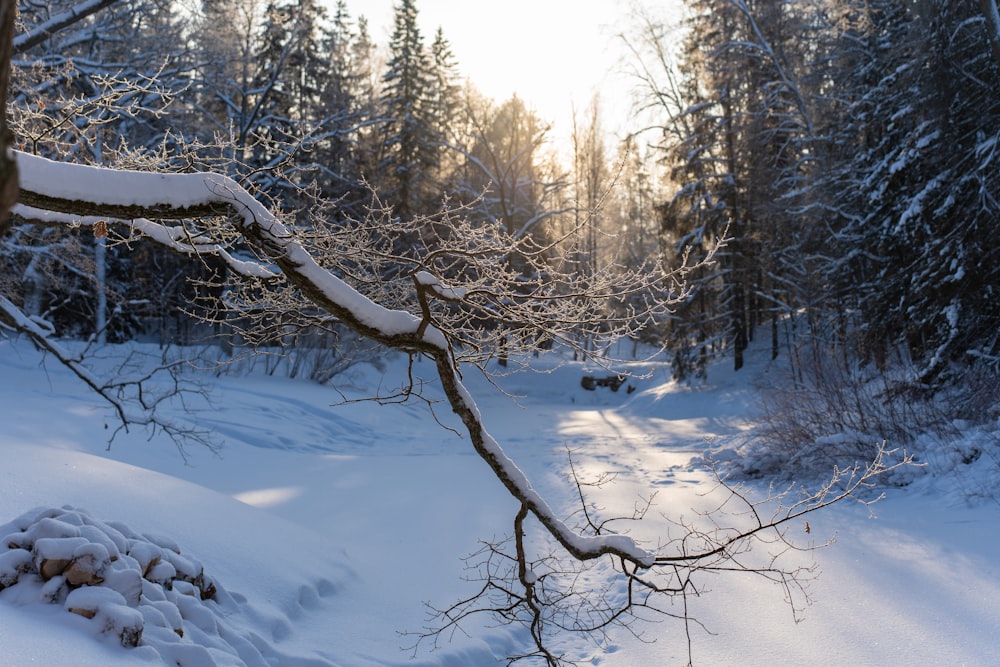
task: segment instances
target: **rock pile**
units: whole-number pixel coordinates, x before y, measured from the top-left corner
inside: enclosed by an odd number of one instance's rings
[[[200,606],[216,596],[216,584],[205,574],[201,563],[187,555],[169,538],[138,534],[122,524],[97,520],[82,510],[65,507],[33,510],[0,527],[0,602],[5,589],[18,589],[30,599],[35,593],[42,601],[62,605],[66,610],[91,620],[96,633],[113,635],[125,647],[141,645],[144,630],[148,626],[160,632],[168,630],[183,638],[185,616],[206,613]],[[11,599],[27,599],[19,594]]]

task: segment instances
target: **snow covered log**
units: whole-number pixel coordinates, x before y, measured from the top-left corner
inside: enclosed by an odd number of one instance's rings
[[[137,533],[126,526],[102,521],[77,508],[38,508],[0,526],[0,589],[21,588],[24,596],[63,606],[67,611],[88,619],[95,634],[114,636],[123,647],[135,647],[141,645],[147,618],[151,626],[168,630],[171,639],[184,637],[184,622],[194,623],[222,612],[221,608],[207,604],[217,601],[218,588],[197,560],[181,553],[180,548],[170,540]],[[204,624],[218,625],[212,618]]]

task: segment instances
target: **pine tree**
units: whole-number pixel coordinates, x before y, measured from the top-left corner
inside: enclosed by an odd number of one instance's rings
[[[322,136],[333,112],[334,101],[326,96],[332,79],[331,62],[326,51],[330,44],[325,9],[312,0],[297,2],[270,3],[267,8],[256,61],[257,65],[253,90],[255,123],[252,132],[256,138],[254,149],[254,167],[267,170],[281,164],[283,168],[266,182],[260,183],[273,195],[281,195],[293,209],[298,188],[316,176],[313,166],[316,137]]]
[[[358,20],[349,51],[350,73],[349,83],[356,116],[359,121],[359,126],[355,134],[354,147],[354,159],[357,172],[362,179],[374,182],[380,172],[382,132],[378,121],[383,119],[381,112],[381,87],[380,66],[376,47],[371,38],[366,18],[362,15]]]
[[[679,311],[672,335],[675,352],[675,376],[680,377],[703,373],[707,354],[724,350],[733,351],[735,368],[742,367],[742,352],[748,341],[747,297],[749,256],[753,251],[750,233],[747,156],[738,143],[750,131],[751,105],[756,89],[752,84],[755,63],[746,57],[742,46],[751,42],[745,20],[730,0],[700,0],[693,11],[683,66],[687,104],[684,133],[674,148],[676,159],[673,178],[681,185],[669,206],[665,208],[664,231],[678,239],[679,253],[701,252],[725,236],[729,244],[719,253],[717,269],[696,277],[692,297]]]
[[[337,210],[339,217],[361,219],[370,200],[370,185],[378,186],[383,117],[380,112],[380,64],[377,50],[369,35],[366,19],[362,16],[355,21],[351,18],[344,0],[338,0],[324,45],[326,62],[321,98],[311,145],[314,166],[322,173],[321,190],[325,196],[339,201]]]
[[[997,71],[975,6],[927,0],[902,8],[880,3],[871,15],[870,37],[879,47],[881,76],[869,94],[858,100],[855,111],[865,121],[865,146],[846,167],[842,190],[853,194],[853,223],[845,227],[857,251],[864,250],[861,272],[870,277],[861,298],[867,347],[884,359],[886,347],[902,344],[911,357],[921,362],[921,379],[928,383],[939,379],[949,362],[997,357],[1000,314],[996,297],[996,252],[991,241],[997,230],[1000,190],[988,175],[999,139],[1000,105],[992,92],[997,84]]]
[[[452,129],[456,123],[461,104],[461,88],[458,82],[458,63],[442,30],[439,26],[430,49],[431,84],[428,94],[428,107],[431,126],[437,134],[438,152],[438,172],[436,180],[438,189],[445,192],[454,188],[448,181],[449,173],[457,169],[458,153],[447,146],[458,142]]]
[[[390,44],[390,58],[383,80],[382,109],[387,118],[382,133],[382,152],[379,167],[382,194],[394,207],[397,214],[404,218],[430,210],[437,197],[433,190],[433,177],[439,165],[440,134],[434,124],[434,109],[428,94],[433,88],[431,63],[417,21],[418,12],[414,0],[402,0],[395,8],[395,22]]]
[[[789,322],[821,292],[806,261],[813,236],[800,207],[803,199],[809,199],[815,170],[817,104],[808,83],[813,64],[816,19],[809,7],[773,0],[748,5],[744,0],[701,0],[692,15],[681,68],[685,78],[675,87],[683,106],[675,113],[666,132],[674,139],[668,145],[678,189],[664,213],[664,233],[679,242],[678,254],[700,253],[724,236],[728,241],[717,255],[717,268],[695,277],[693,297],[680,309],[673,333],[678,376],[701,372],[708,355],[721,351],[732,352],[735,369],[743,367],[743,353],[758,326],[769,320],[772,325],[772,355],[778,352],[776,331],[779,319]]]

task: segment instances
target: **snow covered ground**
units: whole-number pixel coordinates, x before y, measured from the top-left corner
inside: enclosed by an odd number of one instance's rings
[[[147,611],[143,645],[124,649],[111,627],[128,615],[112,612],[89,619],[42,600],[54,588],[26,575],[0,592],[0,665],[282,665],[288,667],[400,665],[477,666],[499,664],[526,639],[511,629],[471,625],[435,650],[408,651],[426,621],[425,601],[444,606],[471,592],[461,557],[478,549],[478,539],[508,534],[516,506],[463,439],[435,424],[424,405],[345,404],[335,389],[280,377],[205,374],[212,403],[193,398],[188,417],[223,443],[219,453],[192,446],[183,458],[168,439],[132,432],[107,449],[111,412],[63,369],[44,359],[25,342],[0,340],[0,490],[0,533],[41,521],[35,510],[132,537],[132,544],[199,566],[217,589],[210,601],[142,589],[161,603]],[[872,520],[860,505],[844,505],[815,516],[803,544],[836,536],[836,543],[813,554],[822,572],[809,588],[813,601],[796,623],[778,588],[752,576],[718,577],[694,604],[693,656],[701,665],[1000,665],[1000,563],[1000,504],[988,488],[997,461],[982,456],[976,502],[967,502],[969,477],[928,474],[906,489],[891,489]],[[618,473],[617,483],[598,498],[609,509],[630,508],[638,495],[657,491],[655,510],[677,518],[704,504],[711,477],[692,461],[743,428],[753,400],[752,379],[766,370],[760,358],[738,375],[716,367],[705,387],[678,387],[660,367],[632,393],[580,389],[581,366],[570,363],[548,374],[516,374],[499,381],[515,402],[480,379],[468,379],[492,432],[540,489],[572,512],[572,496],[565,484],[567,446],[584,474]],[[566,638],[563,650],[599,666],[684,665],[688,657],[683,625],[668,621],[647,626],[642,641],[622,633],[600,648]],[[351,399],[401,381],[402,365],[389,359],[385,376],[366,364],[337,379],[337,388]]]

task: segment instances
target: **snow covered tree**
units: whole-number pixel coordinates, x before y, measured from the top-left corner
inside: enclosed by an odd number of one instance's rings
[[[457,125],[462,103],[462,87],[459,83],[458,63],[442,30],[439,26],[430,47],[431,86],[428,97],[429,114],[439,135],[438,144],[438,163],[436,177],[438,190],[449,191],[454,188],[451,179],[461,159],[460,152],[453,149],[459,140],[452,128]]]
[[[998,313],[993,296],[995,277],[991,238],[995,231],[997,193],[991,180],[983,176],[993,159],[1000,119],[992,90],[998,76],[981,16],[974,6],[928,1],[901,8],[890,3],[875,5],[867,17],[871,57],[856,74],[872,81],[870,91],[856,100],[852,110],[864,142],[844,165],[839,188],[849,219],[840,232],[856,258],[854,277],[864,277],[858,293],[865,334],[864,347],[881,360],[888,350],[901,345],[922,365],[921,379],[930,383],[953,361],[995,358],[998,351],[996,332]]]
[[[740,329],[750,334],[770,318],[773,351],[788,349],[793,378],[783,404],[795,406],[795,392],[858,397],[856,377],[870,377],[894,363],[914,370],[895,380],[858,423],[876,424],[900,396],[926,395],[962,383],[973,365],[997,367],[998,352],[995,261],[989,240],[995,233],[997,191],[987,174],[995,158],[997,62],[993,56],[993,3],[895,2],[876,0],[803,3],[706,0],[697,4],[681,66],[674,67],[663,26],[647,20],[637,70],[664,122],[662,148],[672,167],[673,196],[664,208],[664,239],[697,253],[700,240],[723,232],[730,237],[714,268],[692,275],[692,298],[679,306],[672,330],[678,377],[698,371],[705,354],[720,349],[733,352],[739,367]],[[851,431],[832,402],[819,410],[830,432]],[[903,410],[911,424],[887,424],[884,432],[904,439],[920,426]],[[814,438],[802,437],[786,447],[812,447]]]
[[[828,329],[824,303],[832,288],[822,268],[827,241],[822,230],[826,211],[816,184],[827,171],[830,147],[847,136],[837,129],[845,117],[836,95],[831,93],[838,79],[829,61],[834,57],[827,36],[837,31],[818,6],[808,3],[765,2],[747,3],[742,0],[705,0],[694,4],[685,50],[678,66],[662,42],[667,37],[662,27],[648,20],[643,28],[645,53],[638,51],[640,77],[665,115],[663,148],[671,161],[676,192],[664,210],[664,238],[676,240],[678,253],[697,252],[701,240],[728,236],[715,271],[694,278],[694,298],[680,308],[674,327],[678,376],[685,376],[702,366],[707,353],[731,351],[736,369],[742,366],[742,351],[761,324],[771,322],[773,356],[779,353],[779,322],[794,346]],[[674,72],[656,73],[657,68],[680,71],[681,79]]]
[[[280,76],[284,60],[259,63],[260,37],[265,17],[263,1],[259,0],[203,0],[200,14],[195,19],[193,38],[196,44],[197,69],[184,127],[189,141],[196,140],[211,145],[216,137],[225,137],[230,147],[229,167],[233,169],[240,165],[249,165],[252,160],[252,148],[265,104],[274,90],[275,82]],[[266,81],[263,88],[257,86]]]
[[[332,46],[333,38],[326,26],[326,11],[311,0],[307,2],[270,2],[266,7],[256,60],[258,66],[253,87],[259,93],[257,121],[253,133],[257,139],[253,147],[252,166],[266,173],[281,174],[283,178],[260,182],[261,187],[272,195],[281,198],[294,197],[300,186],[315,177],[315,158],[312,154],[320,137],[330,138],[347,127],[333,127],[334,123],[351,117],[351,103],[339,78],[332,68],[333,62],[327,49]],[[332,166],[337,163],[337,157],[327,152],[320,158],[324,163],[328,157]],[[269,167],[282,164],[280,172]],[[331,148],[327,141],[323,147]],[[335,173],[331,168],[326,174]]]
[[[158,113],[165,105],[165,97],[181,91],[187,85],[190,63],[184,46],[183,25],[170,2],[163,0],[121,0],[111,3],[61,1],[45,3],[24,3],[19,12],[26,31],[16,39],[14,64],[17,68],[12,101],[19,107],[33,106],[35,114],[18,114],[13,121],[22,123],[19,133],[37,152],[60,143],[62,151],[79,151],[83,159],[101,161],[92,153],[101,151],[97,144],[106,143],[111,150],[117,142],[116,133],[128,133],[136,145],[153,145],[162,140],[166,130]],[[76,17],[75,21],[63,20],[68,16]],[[71,113],[75,122],[66,122]]]
[[[550,129],[525,102],[515,95],[497,106],[492,100],[469,96],[465,111],[467,134],[462,173],[457,183],[459,199],[473,204],[487,223],[501,226],[513,237],[517,238],[535,235],[542,246],[546,237],[544,225],[553,215],[568,210],[559,197],[565,196],[566,184],[564,179],[547,177],[543,164]]]
[[[323,44],[324,63],[319,100],[308,141],[308,160],[324,195],[341,201],[344,207],[350,209],[365,198],[365,190],[361,185],[364,175],[361,145],[364,128],[374,119],[377,95],[371,87],[371,49],[364,20],[360,19],[355,27],[344,2],[339,0]]]
[[[547,160],[549,127],[516,95],[498,105],[470,87],[467,91],[460,136],[456,136],[454,147],[462,160],[453,177],[453,195],[468,208],[476,224],[497,228],[517,242],[502,259],[511,274],[522,275],[521,289],[530,291],[550,274],[549,265],[566,270],[564,248],[553,243],[556,239],[573,237],[572,233],[559,231],[560,216],[571,213],[569,181],[558,166]],[[525,332],[540,345],[549,345],[553,341],[538,332]],[[500,359],[506,364],[507,355],[506,337],[501,334]],[[503,328],[495,317],[483,322],[489,326]]]
[[[760,47],[739,2],[728,0],[704,0],[693,7],[683,66],[686,72],[683,118],[685,135],[669,148],[675,156],[674,179],[680,184],[671,204],[665,209],[664,232],[678,239],[680,255],[697,251],[703,242],[728,237],[727,245],[718,256],[717,269],[702,277],[696,277],[694,298],[679,311],[674,333],[676,368],[678,378],[701,372],[707,351],[731,351],[737,370],[743,365],[742,355],[752,330],[752,297],[758,277],[760,246],[752,203],[757,199],[753,171],[758,155],[750,152],[748,143],[758,137],[754,124],[766,109],[765,90],[760,84],[766,65],[766,51]]]
[[[404,218],[437,209],[442,193],[436,182],[440,166],[440,156],[444,131],[441,114],[447,110],[445,90],[438,92],[438,84],[448,87],[448,70],[450,66],[446,42],[442,36],[435,42],[439,52],[432,55],[426,46],[417,21],[418,13],[415,0],[401,0],[395,7],[395,23],[389,46],[390,56],[383,79],[381,107],[386,119],[382,131],[382,142],[378,180],[382,197]],[[432,57],[440,58],[440,62],[433,62]]]
[[[655,159],[649,149],[640,145],[635,135],[629,135],[619,144],[616,162],[618,170],[614,183],[608,192],[604,207],[608,222],[608,234],[612,257],[623,266],[638,269],[652,262],[664,262],[659,231],[661,217],[658,208],[664,197]],[[658,345],[667,337],[665,329],[668,319],[651,323],[634,342]],[[630,307],[627,302],[619,307]]]
[[[636,112],[652,117],[651,123],[660,134],[653,145],[656,151],[665,156],[663,160],[673,191],[668,190],[668,199],[658,207],[659,235],[665,260],[676,264],[686,256],[704,256],[726,231],[726,203],[719,196],[727,182],[721,162],[712,146],[717,123],[710,102],[700,101],[704,95],[691,71],[682,72],[672,45],[674,28],[649,14],[641,14],[636,35],[622,36],[631,49],[634,73],[642,93]],[[673,374],[678,379],[703,376],[710,356],[721,346],[718,337],[723,325],[712,316],[720,285],[714,266],[702,265],[686,275],[691,289],[689,297],[677,305],[664,336],[670,343]],[[701,61],[696,50],[687,55],[691,69]]]
[[[603,203],[610,186],[610,176],[606,159],[604,142],[605,134],[601,126],[600,97],[595,95],[585,110],[582,122],[574,117],[573,138],[575,199],[578,205],[576,213],[581,236],[578,242],[579,270],[585,273],[595,271],[602,258],[602,244],[598,241],[602,231]]]
[[[356,23],[356,27],[349,50],[350,75],[349,80],[357,114],[361,122],[352,140],[356,172],[366,181],[374,183],[379,173],[379,164],[381,153],[381,126],[377,121],[383,120],[380,104],[382,96],[382,83],[381,74],[383,60],[369,33],[368,23],[364,16],[360,16]],[[368,199],[363,194],[358,201]]]

